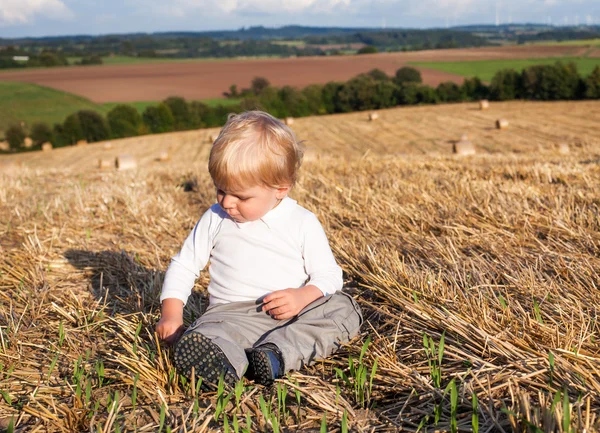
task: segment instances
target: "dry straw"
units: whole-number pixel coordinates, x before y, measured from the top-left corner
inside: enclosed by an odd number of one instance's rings
[[[491,151],[474,160],[406,151],[406,137],[391,141],[401,129],[422,136],[425,126],[441,144],[447,132],[459,136],[467,121],[484,131],[490,120],[472,116],[464,106],[387,110],[377,142],[355,125],[364,113],[302,120],[302,139],[313,129],[315,158],[306,159],[292,196],[320,218],[345,277],[346,288],[360,303],[365,321],[360,335],[333,356],[282,379],[270,390],[248,382],[240,394],[197,391],[172,368],[171,349],[157,341],[153,330],[160,313],[158,298],[166,267],[204,210],[214,203],[214,187],[204,168],[208,149],[205,132],[182,136],[171,164],[143,164],[135,175],[86,170],[99,154],[82,156],[78,148],[43,154],[18,155],[28,165],[0,179],[0,430],[14,420],[15,431],[154,431],[215,432],[233,431],[308,431],[344,431],[365,432],[468,431],[491,432],[598,432],[600,428],[600,291],[600,225],[596,190],[600,180],[597,164],[530,149],[532,136],[549,148],[566,132],[575,134],[587,112],[589,129],[600,121],[600,113],[590,103],[570,104],[554,130],[540,126],[557,105],[524,105],[523,134],[492,134],[485,146]],[[184,323],[189,326],[206,304],[208,276],[203,271],[184,312]],[[589,155],[600,155],[600,140],[581,131],[574,138]],[[164,145],[160,137],[143,137],[154,153]],[[499,107],[517,113],[523,103]],[[138,148],[135,142],[123,141],[120,147]],[[510,143],[522,151],[516,154],[506,150]],[[387,148],[376,148],[378,141],[386,141]],[[202,157],[191,162],[194,151]]]

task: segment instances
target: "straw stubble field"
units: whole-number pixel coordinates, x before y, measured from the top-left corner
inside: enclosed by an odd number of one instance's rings
[[[366,113],[297,119],[293,127],[310,147],[293,197],[318,215],[326,230],[349,287],[362,306],[365,320],[361,335],[332,358],[290,375],[271,390],[246,383],[235,392],[198,392],[173,371],[170,349],[158,343],[152,331],[158,317],[158,297],[165,268],[202,211],[214,201],[210,179],[205,172],[209,130],[117,141],[109,151],[97,145],[20,156],[21,165],[6,166],[0,181],[1,278],[0,283],[0,420],[7,427],[13,418],[16,431],[159,431],[234,431],[320,431],[399,431],[535,431],[600,430],[600,325],[597,318],[600,305],[600,195],[600,105],[596,103],[526,104],[495,104],[485,113],[464,105],[385,110],[376,122],[366,122]],[[102,172],[92,167],[99,154],[127,151],[139,157],[140,169],[128,172]],[[480,153],[461,159],[450,154],[451,141],[467,132]],[[207,276],[201,276],[185,314],[189,324],[204,305]],[[153,155],[170,144],[170,164],[154,162]],[[506,117],[511,121],[508,131],[492,130],[495,117]],[[556,145],[569,143],[570,154],[559,154]]]

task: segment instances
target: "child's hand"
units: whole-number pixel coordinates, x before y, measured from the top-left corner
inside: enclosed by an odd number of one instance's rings
[[[168,344],[174,344],[184,330],[183,321],[183,303],[181,300],[173,298],[168,298],[163,300],[161,308],[162,315],[156,326],[156,331],[159,337]]]
[[[156,327],[156,331],[161,340],[164,340],[167,344],[171,345],[175,343],[178,339],[184,329],[183,320],[176,318],[171,318],[163,316],[157,324]]]
[[[288,319],[296,316],[309,304],[324,295],[315,285],[308,285],[301,288],[295,289],[291,288],[272,292],[263,299],[263,305],[262,310],[266,312],[273,318],[279,320]]]

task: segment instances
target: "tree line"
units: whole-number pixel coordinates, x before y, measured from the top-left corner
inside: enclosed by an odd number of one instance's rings
[[[255,109],[261,109],[281,118],[290,116],[295,117],[378,109],[405,105],[451,103],[484,99],[499,101],[518,99],[545,101],[562,100],[600,99],[600,66],[596,67],[588,77],[583,77],[578,73],[576,64],[558,62],[553,65],[537,65],[529,67],[520,72],[510,69],[499,70],[488,86],[477,77],[465,79],[462,85],[451,82],[443,82],[434,88],[423,84],[420,72],[412,67],[399,68],[393,77],[378,69],[357,76],[346,82],[332,82],[322,85],[316,84],[300,89],[289,86],[278,88],[270,85],[267,79],[260,77],[253,78],[250,88],[239,91],[234,84],[225,95],[241,101],[232,105],[210,107],[198,101],[189,102],[180,97],[169,97],[157,105],[147,107],[141,114],[132,106],[125,104],[118,105],[109,111],[105,117],[93,111],[81,110],[68,116],[63,123],[51,127],[43,122],[34,124],[28,134],[36,146],[49,141],[56,147],[71,145],[81,140],[91,142],[157,133],[223,126],[229,113]],[[12,149],[19,149],[27,134],[21,125],[12,125],[4,134]]]

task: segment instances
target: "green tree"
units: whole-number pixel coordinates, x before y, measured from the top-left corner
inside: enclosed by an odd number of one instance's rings
[[[251,85],[251,91],[256,95],[261,95],[261,94],[266,88],[270,87],[270,83],[266,78],[262,77],[256,77],[252,80]]]
[[[94,142],[106,140],[110,137],[110,131],[106,120],[97,112],[90,110],[79,110],[77,114],[81,128],[83,138],[89,142]]]
[[[76,143],[76,142],[85,138],[81,125],[78,113],[73,113],[67,117],[63,123],[60,133],[60,141],[66,145],[71,145]]]
[[[208,126],[213,124],[210,117],[211,115],[211,109],[205,104],[201,102],[197,101],[193,101],[189,103],[189,109],[191,124],[191,128],[200,128]]]
[[[420,86],[416,83],[408,82],[397,87],[396,94],[397,103],[401,105],[413,105],[419,103],[419,88]]]
[[[174,130],[183,130],[190,129],[193,123],[191,113],[190,115],[189,107],[187,103],[184,98],[180,97],[169,97],[163,101],[169,108],[173,116],[174,120]]]
[[[439,98],[436,89],[426,85],[418,86],[417,95],[419,103],[428,104],[435,104],[439,102]]]
[[[516,99],[521,97],[521,77],[519,73],[512,69],[504,69],[497,72],[492,79],[490,86],[490,98],[494,100],[502,101]]]
[[[436,91],[438,98],[441,102],[459,102],[464,100],[464,95],[460,86],[453,82],[446,82],[440,83],[436,89]]]
[[[52,130],[48,124],[42,122],[38,122],[33,124],[31,130],[30,136],[33,141],[34,145],[38,146],[46,142],[53,142],[53,134]]]
[[[537,65],[531,66],[523,70],[521,78],[523,96],[528,99],[541,100],[566,100],[575,99],[581,96],[580,85],[580,78],[575,63],[566,64],[558,61],[555,65]]]
[[[298,117],[308,116],[308,115],[312,114],[309,107],[307,99],[303,93],[295,87],[289,86],[283,86],[279,92],[279,97],[284,108],[284,111],[281,117],[291,116]]]
[[[326,114],[327,112],[325,105],[323,101],[323,85],[314,84],[306,87],[301,91],[306,99],[308,108],[311,114]]]
[[[122,138],[136,136],[142,132],[143,126],[143,122],[140,114],[132,105],[120,104],[110,110],[107,114],[107,121],[113,138]]]
[[[378,53],[378,49],[375,46],[367,45],[358,50],[357,53],[358,54],[371,54]]]
[[[422,83],[422,77],[420,71],[412,67],[405,66],[397,70],[394,80],[396,84],[401,85],[405,83]]]
[[[368,75],[372,78],[377,81],[388,81],[390,78],[385,72],[377,68],[371,70],[366,74]]]
[[[338,106],[339,94],[344,87],[344,83],[338,82],[328,82],[323,86],[322,93],[322,97],[323,105],[325,109],[326,113],[332,113],[341,112]]]
[[[20,124],[16,124],[8,127],[5,132],[5,138],[8,143],[10,148],[15,150],[20,148],[24,141],[26,136],[23,129]]]
[[[477,76],[472,78],[466,78],[462,85],[462,92],[466,98],[472,100],[476,100],[485,99],[489,97],[489,89]]]
[[[142,115],[143,122],[151,133],[158,133],[169,132],[174,130],[175,121],[172,113],[167,105],[163,103],[161,103],[155,106],[148,106]]]
[[[600,66],[596,66],[590,75],[586,78],[585,83],[585,97],[589,99],[600,99]]]

